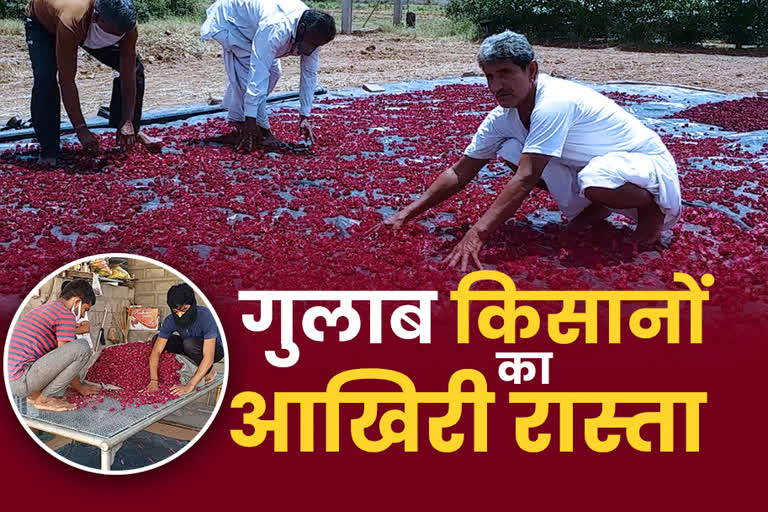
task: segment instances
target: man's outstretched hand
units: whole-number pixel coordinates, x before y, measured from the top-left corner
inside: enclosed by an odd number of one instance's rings
[[[314,135],[313,128],[310,122],[308,117],[304,116],[300,116],[299,130],[302,138],[307,142],[314,145],[316,142],[316,136]]]
[[[400,210],[376,225],[366,231],[363,236],[368,237],[378,232],[382,228],[388,228],[394,232],[397,232],[409,219],[409,213],[405,210]]]
[[[99,152],[100,148],[98,141],[90,130],[86,126],[82,126],[77,129],[76,134],[79,141],[82,145],[85,151],[90,154],[95,154]]]
[[[443,265],[447,265],[450,269],[460,263],[460,269],[462,273],[466,273],[471,257],[472,262],[476,265],[478,270],[484,270],[479,258],[479,254],[483,246],[485,240],[480,235],[478,231],[473,226],[465,235],[459,243],[455,246],[451,252],[442,262]]]
[[[132,148],[136,142],[136,134],[133,125],[131,121],[126,121],[117,131],[116,137],[119,147],[124,150],[127,150]]]

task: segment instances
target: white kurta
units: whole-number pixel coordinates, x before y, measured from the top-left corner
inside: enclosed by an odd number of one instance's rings
[[[207,17],[201,28],[201,39],[216,39],[223,47],[223,59],[229,82],[223,105],[228,111],[230,121],[241,122],[247,117],[255,118],[262,127],[270,128],[266,111],[266,98],[281,76],[280,58],[289,55],[297,55],[293,46],[300,16],[309,8],[299,0],[218,0],[207,9]],[[300,57],[300,115],[310,116],[314,93],[317,83],[317,72],[319,61],[319,48],[310,55]]]
[[[594,187],[615,189],[626,183],[632,183],[651,192],[665,217],[664,228],[670,228],[681,216],[681,193],[675,161],[657,134],[642,124],[639,120],[606,97],[585,86],[539,73],[534,109],[531,116],[530,130],[526,129],[520,120],[517,109],[497,107],[487,115],[464,154],[475,159],[489,159],[499,156],[516,166],[522,153],[542,154],[553,157],[544,169],[542,179],[565,215],[571,220],[591,203],[585,196],[584,189]],[[621,210],[621,214],[637,219],[636,210]]]

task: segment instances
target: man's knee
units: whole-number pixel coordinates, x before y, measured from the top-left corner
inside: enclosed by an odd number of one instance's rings
[[[584,194],[586,198],[595,203],[618,209],[627,208],[636,208],[641,207],[653,201],[653,194],[649,191],[637,185],[630,183],[626,183],[614,189],[599,187],[588,187],[584,188]]]
[[[73,345],[73,356],[77,361],[86,362],[91,355],[91,349],[87,341],[83,339],[78,339],[71,342]]]
[[[195,337],[189,337],[183,339],[183,345],[184,353],[193,358],[202,355],[202,339]]]
[[[601,187],[588,187],[584,189],[584,196],[592,202],[594,203],[603,204],[610,202],[615,198],[615,190]]]
[[[36,93],[53,94],[57,94],[59,85],[58,84],[56,70],[54,69],[49,69],[37,68],[33,74],[33,86]]]

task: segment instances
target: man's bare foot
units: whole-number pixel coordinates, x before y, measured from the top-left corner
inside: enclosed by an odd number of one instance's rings
[[[581,232],[601,221],[610,215],[611,211],[607,208],[601,205],[595,204],[591,204],[572,220],[568,223],[567,228],[569,231],[576,232]]]
[[[276,150],[283,149],[287,148],[286,144],[280,139],[273,135],[270,133],[263,137],[259,143],[260,146],[268,150]]]
[[[85,396],[98,393],[102,391],[102,389],[100,386],[92,384],[84,384],[86,383],[80,385],[79,389],[76,390],[82,395]]]
[[[654,244],[660,240],[661,233],[665,216],[654,200],[647,206],[642,208],[638,208],[638,220],[636,228],[632,236],[633,240],[645,244]]]
[[[61,412],[70,411],[76,409],[75,405],[55,397],[47,397],[40,395],[37,399],[33,400],[30,398],[26,399],[32,406],[39,410],[46,411]]]
[[[163,144],[162,139],[156,137],[152,137],[142,132],[137,133],[137,141],[148,149],[151,150],[158,150],[162,148]]]
[[[242,133],[239,129],[235,129],[228,133],[216,136],[211,138],[210,141],[226,145],[230,145],[234,146],[238,144],[242,137]]]
[[[205,383],[207,384],[213,381],[217,374],[217,371],[212,367],[206,375],[204,379]]]

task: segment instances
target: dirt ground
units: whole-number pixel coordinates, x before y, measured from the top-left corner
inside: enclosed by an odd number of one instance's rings
[[[702,87],[734,93],[749,93],[768,88],[768,56],[744,56],[698,53],[662,53],[627,51],[616,48],[591,49],[536,47],[542,70],[559,76],[588,81],[630,80],[660,82]],[[331,90],[359,86],[364,82],[387,83],[413,79],[429,79],[459,76],[467,72],[480,72],[474,60],[477,44],[452,38],[426,38],[386,32],[371,32],[360,35],[340,35],[321,52],[320,84]],[[180,35],[170,32],[155,34],[139,43],[146,66],[147,83],[145,110],[206,102],[209,96],[221,97],[227,84],[221,59],[219,43],[195,41],[189,34]],[[28,119],[32,77],[24,38],[20,35],[0,35],[0,124],[15,114]],[[78,84],[84,114],[88,117],[94,116],[99,106],[109,103],[112,71],[83,53],[79,61]],[[276,91],[298,89],[298,58],[283,58],[284,77],[278,85]]]

